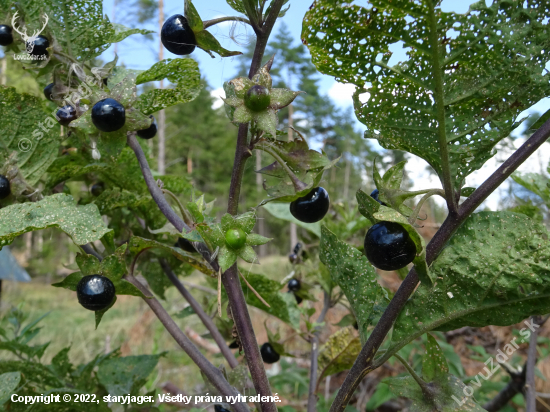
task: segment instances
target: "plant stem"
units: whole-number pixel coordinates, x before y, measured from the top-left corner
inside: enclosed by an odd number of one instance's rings
[[[190,232],[191,228],[186,224],[172,208],[164,196],[163,192],[158,186],[153,176],[144,153],[133,132],[128,134],[127,139],[127,144],[134,152],[139,163],[144,179],[153,199],[161,211],[172,225],[180,232]],[[219,272],[219,266],[216,260],[212,259],[211,254],[208,248],[204,243],[196,242],[192,242],[193,246],[205,259],[211,266],[215,272]]]
[[[187,210],[188,209],[184,208],[182,204],[175,194],[168,190],[163,188],[162,192],[167,194],[171,196],[177,204],[180,210],[180,212],[184,221],[189,227],[193,224],[193,220],[190,214]]]
[[[179,280],[165,259],[159,259],[159,262],[166,275],[183,297],[190,305],[201,320],[210,333],[212,337],[219,347],[221,352],[224,356],[231,367],[234,368],[238,366],[238,362],[225,341],[225,340],[212,320],[193,296]]]
[[[236,396],[237,392],[226,380],[221,371],[209,362],[181,330],[162,306],[158,300],[152,295],[150,291],[133,276],[127,274],[126,279],[141,291],[145,296],[144,300],[178,344],[194,362],[200,369],[216,389],[224,396]],[[236,411],[249,412],[248,406],[242,403],[238,403],[232,406]]]
[[[531,333],[530,338],[526,368],[526,383],[525,388],[526,412],[536,412],[536,399],[535,376],[535,370],[537,358],[537,339],[540,326]],[[542,317],[538,316],[532,316],[531,320],[533,324],[540,325],[541,323]]]
[[[247,19],[242,17],[232,16],[225,16],[227,17],[222,17],[205,21],[203,22],[204,26],[204,29],[208,29],[207,28],[220,23],[228,21],[235,21],[244,23],[248,24],[252,26],[251,22]]]
[[[244,350],[246,359],[257,394],[264,396],[271,396],[271,388],[264,367],[241,285],[236,263],[222,275],[222,281],[228,296],[231,312],[239,338]],[[258,23],[256,11],[251,8],[248,1],[244,2],[247,13],[257,37],[254,53],[249,72],[249,78],[253,77],[260,68],[270,34],[283,4],[284,0],[274,0],[269,14],[264,24],[260,27],[256,27]],[[234,215],[238,214],[239,197],[246,161],[252,154],[247,145],[248,124],[240,124],[239,129],[227,209],[228,213]],[[260,402],[261,412],[277,412],[277,408],[274,402]]]
[[[433,402],[433,396],[434,394],[426,382],[422,380],[414,370],[403,357],[401,357],[397,352],[392,355],[397,358],[407,370],[420,387],[425,395]]]
[[[95,257],[100,261],[104,260],[103,259],[103,257],[97,252],[92,248],[90,244],[84,244],[86,245],[81,245],[80,248],[86,253]]]
[[[313,334],[311,342],[311,357],[309,390],[308,399],[307,412],[313,412],[317,411],[317,406],[318,396],[316,395],[318,362],[319,346],[319,337],[321,330],[318,326]],[[331,305],[331,295],[324,290],[324,303],[323,308],[316,322],[316,323],[320,323],[324,322],[325,317]]]
[[[500,391],[495,398],[483,405],[483,410],[484,409],[488,412],[496,412],[500,410],[517,394],[523,392],[525,386],[526,374],[526,365],[524,365],[520,373],[518,373],[507,370],[510,375],[511,379],[508,383],[505,388]]]
[[[271,155],[280,165],[285,171],[291,180],[293,184],[294,188],[297,192],[304,190],[307,186],[304,182],[300,181],[297,177],[292,171],[287,164],[275,151],[265,145],[260,148],[256,150],[261,150]]]
[[[440,61],[438,30],[437,19],[435,13],[435,7],[434,0],[428,0],[429,17],[429,31],[430,45],[432,52],[432,60],[435,86],[434,97],[436,103],[437,117],[438,139],[440,150],[441,162],[443,177],[443,185],[448,209],[450,214],[457,214],[457,200],[455,196],[451,174],[445,123],[446,123],[446,118],[443,89],[444,87],[443,72]]]
[[[428,266],[432,263],[454,233],[479,205],[550,137],[550,121],[547,121],[474,192],[460,207],[457,215],[449,214],[440,228],[426,247],[426,259]],[[417,287],[419,279],[414,267],[404,280],[366,342],[346,378],[331,407],[330,412],[343,412],[351,397],[364,376],[374,369],[373,364],[373,358],[410,296]]]

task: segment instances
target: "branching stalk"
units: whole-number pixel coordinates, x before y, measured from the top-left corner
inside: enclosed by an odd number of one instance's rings
[[[435,90],[434,96],[436,104],[439,141],[443,179],[443,185],[448,208],[450,214],[457,214],[457,201],[455,198],[450,168],[450,163],[447,145],[446,128],[446,118],[444,102],[444,95],[443,91],[444,87],[443,71],[441,65],[439,48],[438,29],[437,19],[435,13],[435,7],[434,0],[428,0],[429,17],[429,29],[430,45],[432,53],[432,62],[434,74]]]
[[[316,395],[317,381],[318,358],[319,350],[319,337],[321,330],[318,326],[313,334],[311,341],[311,347],[312,347],[310,359],[311,359],[310,370],[310,377],[308,397],[308,401],[307,412],[315,412],[317,409],[318,396]],[[317,324],[323,323],[326,315],[331,305],[331,295],[324,290],[324,303],[323,308],[316,322]]]
[[[182,203],[180,201],[175,194],[168,190],[163,188],[162,191],[167,194],[171,196],[176,202],[180,210],[180,212],[185,223],[190,227],[194,223],[193,219],[187,209],[183,207]]]
[[[133,276],[127,274],[126,279],[141,291],[145,296],[144,300],[178,344],[194,362],[200,369],[216,389],[224,396],[237,396],[237,392],[227,381],[219,369],[212,365],[181,330],[162,306],[159,302],[146,287]],[[236,411],[245,412],[249,412],[248,405],[241,403],[236,403],[233,407]]]
[[[164,272],[168,278],[193,309],[194,311],[203,323],[220,349],[221,353],[223,354],[231,368],[234,368],[238,366],[238,362],[225,341],[225,340],[212,320],[193,296],[185,287],[174,273],[165,259],[160,259],[159,262]]]
[[[474,192],[460,207],[457,215],[449,214],[444,222],[427,246],[426,251],[426,260],[429,265],[433,262],[453,234],[485,199],[495,190],[550,137],[550,121],[547,121]],[[419,279],[414,267],[404,280],[366,342],[346,378],[331,407],[330,412],[343,412],[355,390],[361,381],[370,371],[374,370],[373,361],[375,355],[407,301],[418,285]]]
[[[256,150],[261,150],[271,155],[281,166],[285,171],[291,180],[296,191],[298,192],[303,190],[308,186],[304,182],[300,181],[284,160],[273,150],[267,146],[262,146],[262,148]]]

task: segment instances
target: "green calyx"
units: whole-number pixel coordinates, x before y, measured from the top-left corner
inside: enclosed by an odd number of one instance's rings
[[[255,112],[259,112],[265,110],[269,106],[271,101],[270,92],[268,88],[264,86],[260,85],[255,85],[248,89],[248,90],[244,97],[244,103],[247,108]]]
[[[246,243],[246,239],[247,235],[242,229],[238,228],[234,228],[229,230],[225,234],[225,240],[228,247],[235,250],[241,249]]]

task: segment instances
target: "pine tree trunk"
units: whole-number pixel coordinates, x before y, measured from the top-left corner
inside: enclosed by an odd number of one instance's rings
[[[346,164],[344,186],[343,194],[343,198],[344,202],[348,202],[349,189],[350,171],[351,167],[351,163],[349,158],[346,158]]]
[[[193,172],[193,167],[192,152],[192,148],[190,148],[188,153],[187,162],[187,172],[188,174],[192,174]]]
[[[158,115],[157,123],[158,125],[158,172],[161,174],[165,174],[165,111],[161,110]],[[164,22],[164,13],[163,9],[164,5],[164,0],[159,0],[159,34],[161,30]],[[162,43],[159,38],[159,61],[163,61],[163,51],[164,51]],[[160,82],[160,89],[163,89],[164,85],[163,79]]]
[[[6,71],[7,69],[7,57],[5,54],[3,60],[2,58],[2,63],[0,76],[0,84],[5,85],[7,81]]]

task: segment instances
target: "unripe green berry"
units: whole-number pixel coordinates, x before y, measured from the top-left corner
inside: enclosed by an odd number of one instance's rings
[[[231,229],[226,232],[225,236],[226,244],[232,249],[240,249],[245,245],[246,241],[246,234],[243,230],[239,228],[234,228],[236,229]]]
[[[263,86],[259,85],[255,85],[250,88],[247,92],[244,97],[245,106],[249,109],[256,112],[262,111],[266,109],[270,104],[270,93],[269,89]]]

